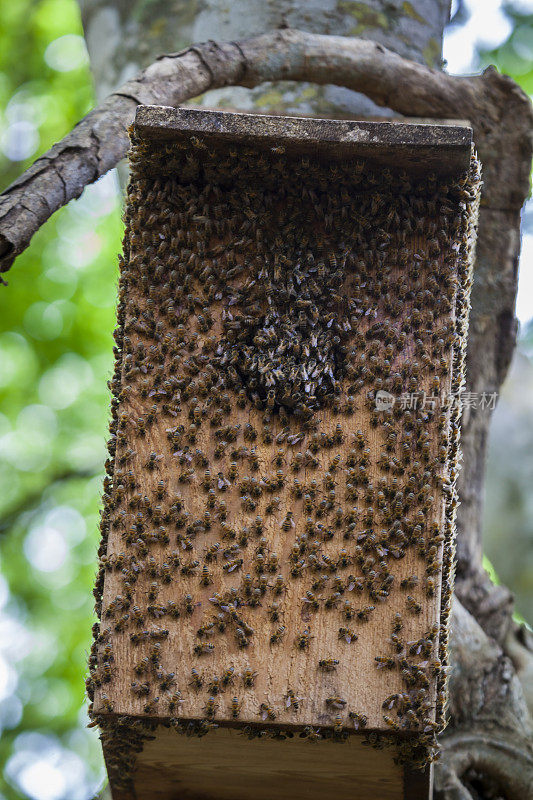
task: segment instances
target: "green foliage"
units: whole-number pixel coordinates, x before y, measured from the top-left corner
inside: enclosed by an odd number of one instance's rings
[[[520,11],[521,5],[519,0],[515,3],[511,2],[504,3],[504,9],[506,13],[512,20],[512,30],[509,37],[500,46],[493,50],[479,50],[479,56],[482,67],[492,63],[501,71],[513,77],[528,94],[533,95],[533,13],[525,13]]]
[[[86,729],[84,682],[93,615],[92,596],[98,538],[98,511],[108,418],[107,380],[111,376],[117,253],[120,245],[121,225],[116,178],[109,176],[49,220],[13,268],[1,292],[2,322],[0,337],[0,549],[3,581],[0,585],[0,765],[0,797],[51,800],[89,800],[103,779],[103,766],[96,731]],[[74,0],[0,0],[0,171],[2,188],[10,183],[32,160],[59,139],[92,107],[93,94],[78,10]]]

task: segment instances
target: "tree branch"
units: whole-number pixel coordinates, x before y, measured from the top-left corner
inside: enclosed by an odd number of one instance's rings
[[[56,210],[80,195],[86,185],[94,181],[118,163],[128,150],[127,130],[133,119],[136,106],[141,103],[176,106],[209,90],[229,85],[253,87],[265,81],[286,80],[340,85],[365,94],[380,105],[387,106],[402,114],[443,118],[452,116],[469,117],[481,131],[499,131],[502,123],[502,100],[514,94],[519,105],[527,109],[527,99],[510,80],[493,72],[470,78],[453,77],[410,61],[371,41],[314,34],[289,29],[272,32],[240,42],[198,44],[178,53],[163,56],[107,98],[102,105],[90,112],[66,137],[40,158],[0,196],[0,272],[7,271],[15,259],[28,245],[33,235]],[[511,188],[502,191],[499,183],[499,208],[519,208],[527,191],[527,174],[519,169]],[[514,116],[515,133],[521,122]]]

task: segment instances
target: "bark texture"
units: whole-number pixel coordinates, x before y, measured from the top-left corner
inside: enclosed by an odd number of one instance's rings
[[[127,145],[126,129],[138,103],[181,104],[201,94],[203,102],[244,109],[290,111],[342,116],[369,113],[358,92],[379,106],[406,116],[470,119],[484,177],[468,354],[467,390],[498,392],[509,365],[517,334],[514,305],[516,295],[520,208],[527,194],[532,147],[533,117],[528,99],[511,80],[491,70],[472,78],[455,78],[438,71],[442,31],[449,10],[447,1],[351,0],[231,2],[216,0],[169,4],[161,0],[139,0],[135,2],[82,0],[82,12],[99,95],[115,92],[0,197],[0,269],[5,271],[47,217],[123,158]],[[481,533],[484,470],[491,413],[466,409],[463,422],[463,462],[458,519],[456,606],[453,619],[450,724],[442,739],[443,757],[437,772],[436,796],[444,800],[525,799],[533,795],[531,732],[527,703],[533,697],[533,657],[530,636],[512,621],[512,597],[505,588],[493,586],[481,566]],[[257,37],[243,41],[197,45],[151,62],[158,53],[208,38]],[[312,33],[286,29],[298,25]],[[271,34],[256,35],[277,27]]]
[[[450,0],[272,0],[253,2],[249,0],[193,0],[171,3],[165,0],[79,0],[94,75],[97,95],[101,100],[141,69],[153,62],[161,53],[180,50],[197,41],[243,39],[258,36],[266,31],[287,28],[301,29],[312,33],[333,34],[376,41],[405,57],[431,67],[440,67],[442,31],[449,15]],[[385,113],[365,96],[332,83],[321,86],[308,82],[295,86],[278,80],[253,89],[220,89],[208,92],[202,101],[211,105],[231,105],[242,110],[259,109],[306,113]]]

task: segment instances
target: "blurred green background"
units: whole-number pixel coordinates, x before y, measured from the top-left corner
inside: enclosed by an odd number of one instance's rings
[[[92,622],[92,592],[98,540],[98,512],[108,419],[108,380],[111,374],[117,259],[122,229],[119,187],[114,172],[101,180],[49,221],[17,262],[0,294],[0,727],[0,799],[90,800],[103,784],[104,772],[96,730],[87,728],[84,682]],[[65,134],[93,105],[93,91],[77,4],[71,0],[0,0],[0,189],[6,187],[32,160]],[[498,576],[516,592],[518,611],[533,620],[533,326],[524,325],[519,350],[497,412],[492,440],[486,520],[488,556]],[[499,0],[474,0],[453,4],[454,17],[447,34],[445,52],[451,72],[472,71],[492,62],[511,75],[529,92],[533,92],[533,4],[522,1],[503,7]],[[525,219],[525,240],[519,310],[524,323],[533,315],[533,210]]]

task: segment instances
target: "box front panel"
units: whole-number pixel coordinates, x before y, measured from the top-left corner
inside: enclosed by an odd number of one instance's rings
[[[92,675],[96,712],[251,723],[329,727],[336,734],[359,727],[432,731],[442,667],[438,657],[443,553],[445,549],[444,595],[448,599],[452,525],[445,525],[445,507],[454,478],[457,418],[454,408],[462,346],[458,335],[466,305],[469,196],[464,181],[418,180],[360,163],[314,165],[308,158],[217,147],[195,137],[167,144],[135,143],[128,199],[121,295],[115,438],[111,446],[115,469],[108,485],[103,525],[107,541],[97,663]]]

